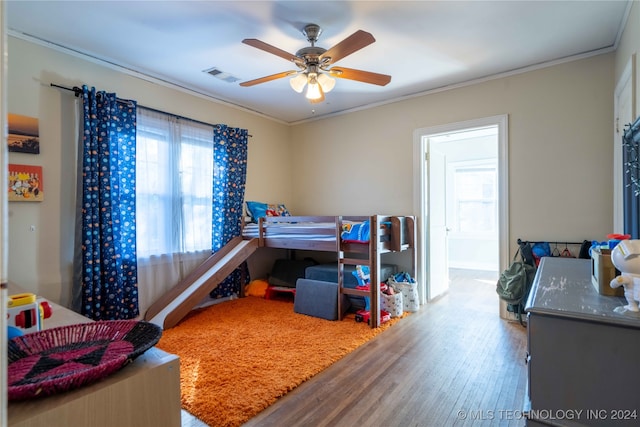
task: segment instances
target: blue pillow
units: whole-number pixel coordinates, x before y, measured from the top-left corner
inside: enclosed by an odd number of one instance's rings
[[[258,222],[258,219],[266,216],[266,212],[268,205],[264,203],[253,201],[247,201],[246,204],[248,213],[251,218],[252,222]]]
[[[291,216],[290,212],[289,212],[284,204],[269,204],[260,202],[252,201],[247,201],[246,204],[248,213],[249,213],[252,222],[258,222],[259,218],[269,216]]]

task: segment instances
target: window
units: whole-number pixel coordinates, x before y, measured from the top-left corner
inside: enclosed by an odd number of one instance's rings
[[[497,171],[495,166],[460,166],[456,168],[454,174],[455,198],[457,217],[455,223],[457,232],[495,232],[497,228],[496,220],[497,216],[496,190],[497,186]]]
[[[138,258],[146,258],[151,256],[211,250],[212,236],[213,127],[207,125],[179,118],[166,114],[138,107],[137,116],[137,146],[136,192],[137,202],[137,248]]]

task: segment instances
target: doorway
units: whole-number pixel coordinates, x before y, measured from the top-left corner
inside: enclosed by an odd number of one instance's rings
[[[420,129],[415,132],[415,156],[421,160],[416,166],[416,192],[414,196],[417,214],[422,220],[419,228],[418,275],[421,279],[423,303],[432,301],[447,293],[452,279],[462,277],[475,277],[486,284],[486,279],[504,269],[508,263],[507,172],[507,115]]]

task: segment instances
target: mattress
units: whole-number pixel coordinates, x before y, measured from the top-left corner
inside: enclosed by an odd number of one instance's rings
[[[277,228],[279,232],[273,232],[273,228],[270,229],[266,237],[275,239],[280,238],[307,240],[326,241],[336,241],[335,231],[336,227],[335,223],[297,223],[291,224],[279,223]],[[248,223],[243,229],[243,238],[259,238],[259,225],[255,223]],[[313,234],[309,233],[304,229],[311,229],[309,228],[316,229],[322,228],[328,232],[334,232],[331,234]]]

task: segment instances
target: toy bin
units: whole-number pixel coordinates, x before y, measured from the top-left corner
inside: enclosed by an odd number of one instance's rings
[[[382,310],[387,311],[390,315],[390,317],[398,317],[403,315],[403,293],[397,293],[390,295],[381,292],[380,297],[380,306]]]

